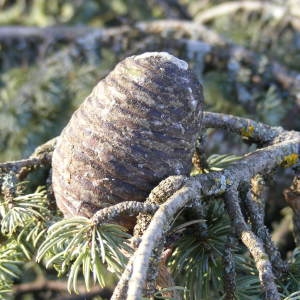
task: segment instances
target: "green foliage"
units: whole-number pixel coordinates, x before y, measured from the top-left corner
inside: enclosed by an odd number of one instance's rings
[[[125,253],[130,254],[132,250],[125,241],[131,236],[123,231],[125,230],[121,226],[110,224],[96,225],[90,219],[83,217],[75,217],[60,221],[51,226],[48,231],[48,236],[38,250],[37,259],[39,262],[43,257],[47,267],[52,266],[62,275],[70,270],[68,278],[68,290],[78,292],[77,285],[80,271],[83,275],[87,289],[89,290],[92,282],[98,282],[101,286],[105,286],[107,273],[106,269],[118,275],[121,273],[127,261]]]
[[[222,280],[224,272],[223,254],[225,249],[227,236],[230,232],[229,220],[224,210],[223,202],[219,201],[215,201],[207,204],[206,218],[207,230],[205,233],[195,226],[204,222],[201,220],[196,220],[187,222],[176,226],[173,231],[180,231],[183,237],[177,241],[174,251],[169,261],[169,265],[175,277],[177,283],[185,289],[184,299],[194,300],[217,299],[221,299],[224,293]],[[258,300],[263,298],[263,294],[261,288],[257,270],[254,262],[245,249],[241,244],[237,244],[233,250],[233,256],[235,264],[236,278],[236,290],[235,294],[237,300]],[[285,300],[292,299],[299,299],[299,292],[294,292],[300,290],[300,250],[296,248],[289,262],[288,271],[288,275],[278,282],[278,287],[281,292],[282,297],[286,297]]]
[[[207,173],[213,171],[220,171],[229,166],[234,162],[242,158],[243,157],[231,154],[213,154],[208,157],[206,163],[207,161],[208,168],[206,169],[201,170],[195,167],[194,167],[189,175],[193,176],[203,173],[201,172]]]
[[[0,254],[0,281],[3,282],[9,282],[17,278],[21,275],[22,271],[21,267],[24,261],[23,262],[24,257],[23,257],[18,244],[13,241],[1,247]]]
[[[192,300],[221,299],[224,294],[223,286],[224,266],[223,256],[226,245],[227,237],[231,230],[228,215],[225,213],[223,201],[216,199],[206,204],[207,208],[205,214],[205,223],[208,227],[202,226],[202,229],[196,225],[204,222],[201,220],[195,220],[178,225],[172,231],[180,230],[182,234],[182,238],[178,240],[172,255],[169,261],[169,265],[175,277],[177,283],[185,288],[184,295],[184,299]],[[239,244],[233,250],[233,257],[235,262],[236,274],[236,296],[238,300],[257,300],[263,298],[257,271],[253,260],[245,252],[243,245]]]
[[[74,111],[91,91],[99,79],[103,77],[115,62],[116,56],[104,50],[90,54],[95,56],[96,58],[89,61],[82,58],[78,52],[75,58],[73,52],[68,49],[66,51],[62,50],[54,55],[50,55],[45,61],[37,66],[32,66],[20,69],[13,69],[3,74],[0,78],[0,161],[11,160],[30,155],[38,145],[58,135]]]
[[[182,237],[175,246],[175,249],[169,262],[169,265],[178,283],[186,288],[185,299],[210,299],[219,297],[222,293],[222,280],[223,268],[222,257],[224,250],[226,240],[230,230],[229,220],[225,213],[222,201],[213,201],[208,204],[206,215],[207,232],[199,232],[199,228],[194,223],[191,227],[189,222],[185,229]],[[182,226],[179,227],[182,231]]]
[[[27,224],[20,232],[17,238],[17,241],[24,254],[28,260],[32,259],[32,255],[44,239],[46,234],[47,229],[47,225],[45,222],[41,221],[37,221],[33,219],[30,219],[30,220]]]
[[[44,261],[47,268],[51,266],[58,271],[60,276],[68,274],[68,290],[78,292],[78,282],[83,277],[87,289],[97,282],[102,286],[111,284],[113,274],[119,276],[127,262],[127,258],[132,252],[126,241],[130,237],[121,226],[110,224],[96,225],[89,219],[82,217],[76,217],[65,220],[58,219],[54,212],[49,212],[46,192],[43,187],[38,187],[34,193],[22,195],[25,183],[22,183],[18,191],[20,195],[8,200],[1,199],[0,205],[2,242],[0,249],[0,299],[7,299],[15,279],[19,279],[23,272],[24,264],[28,261],[32,261],[36,255],[38,262]]]
[[[219,32],[223,35],[229,38],[238,44],[244,45],[249,48],[264,53],[268,53],[268,55],[281,61],[290,67],[299,69],[300,65],[297,38],[297,30],[293,30],[291,26],[286,26],[286,18],[278,18],[275,14],[271,17],[273,9],[262,9],[251,13],[250,11],[244,10],[239,11],[239,13],[233,13],[225,14],[214,19],[211,25]],[[276,1],[271,1],[269,2],[275,4]]]
[[[22,195],[22,190],[24,187],[24,182],[17,186],[22,188],[19,192],[20,195],[8,200],[2,199],[0,203],[1,227],[1,233],[8,239],[16,239],[19,249],[22,250],[27,259],[30,260],[40,240],[43,239],[47,222],[51,217],[50,211],[48,209],[47,195],[44,187],[38,187],[34,193]]]
[[[205,88],[204,90],[205,102],[209,110],[217,112],[230,113],[235,115],[244,116],[246,115],[246,111],[239,102],[238,104],[234,95],[234,82],[230,78],[227,73],[221,70],[217,71],[211,71],[204,74],[204,83]]]
[[[266,94],[261,97],[262,98],[259,102],[257,106],[257,114],[260,120],[274,126],[280,124],[282,120],[282,119],[286,113],[287,109],[289,109],[291,105],[291,103],[285,103],[285,106],[284,104],[284,100],[282,96],[274,85],[273,85],[267,90]]]
[[[82,100],[88,93],[88,89],[95,84],[95,76],[89,77],[89,73],[82,74],[82,71],[87,68],[82,67],[76,75],[72,75],[74,66],[71,67],[61,62],[59,68],[57,64],[47,67],[38,69],[34,67],[27,70],[14,70],[10,73],[6,73],[2,78],[3,87],[0,91],[0,96],[2,100],[0,103],[0,114],[1,122],[0,129],[1,152],[0,159],[7,160],[31,154],[35,147],[44,141],[58,135],[66,120],[79,102],[77,95]],[[80,88],[79,81],[80,76],[84,76],[85,90]],[[94,69],[88,70],[94,75]],[[28,74],[24,79],[24,73]],[[87,79],[91,80],[88,85]],[[85,96],[81,95],[86,92]]]
[[[300,248],[298,247],[296,248],[295,248],[291,257],[289,261],[288,275],[283,282],[280,283],[280,287],[282,291],[283,296],[287,296],[287,299],[300,299],[299,294],[299,292],[293,293],[296,291],[300,291]]]
[[[23,266],[26,260],[24,254],[16,240],[12,239],[4,240],[2,237],[2,242],[0,248],[0,300],[5,300],[10,299],[12,292],[12,287],[15,280],[20,278],[23,272]]]
[[[236,270],[236,296],[238,300],[258,300],[263,298],[263,296],[261,288],[257,270],[254,263],[253,259],[246,254],[245,253],[241,253],[240,249],[236,248],[233,254],[234,255]],[[239,247],[242,248],[244,247]]]
[[[11,292],[11,287],[15,280],[20,278],[23,272],[24,265],[27,261],[31,260],[39,242],[44,237],[46,222],[49,218],[49,212],[47,208],[47,196],[44,187],[38,187],[35,192],[27,195],[22,194],[24,189],[25,183],[21,183],[18,187],[18,193],[20,194],[12,199],[7,200],[0,198],[1,231],[0,262],[0,299],[8,299]]]
[[[0,214],[2,218],[1,223],[1,231],[3,235],[12,236],[17,230],[21,228],[25,228],[33,225],[33,222],[37,222],[44,219],[48,212],[46,198],[47,198],[45,189],[43,187],[39,187],[34,194],[22,195],[16,197],[11,201],[5,201],[3,200],[0,204]]]
[[[239,156],[230,154],[218,155],[220,154],[214,154],[210,156],[209,156],[207,160],[207,162],[209,166],[210,171],[219,171],[225,168],[226,168],[232,163],[236,161],[241,159],[243,157]]]
[[[282,300],[299,300],[300,298],[300,291],[296,291],[298,292],[295,292],[291,294],[287,297]]]
[[[6,300],[10,299],[10,298],[12,294],[12,284],[7,282],[9,281],[7,279],[4,281],[0,281],[0,300]]]

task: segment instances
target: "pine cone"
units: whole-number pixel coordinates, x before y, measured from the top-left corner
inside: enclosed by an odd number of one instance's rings
[[[188,69],[187,63],[165,52],[152,52],[129,57],[118,64],[112,72],[104,79],[100,81],[74,114],[62,133],[53,155],[53,188],[58,206],[66,217],[76,215],[90,216],[101,208],[124,201],[144,201],[151,190],[163,179],[171,175],[181,174],[186,176],[190,172],[195,143],[200,130],[203,106],[202,88],[196,78]]]

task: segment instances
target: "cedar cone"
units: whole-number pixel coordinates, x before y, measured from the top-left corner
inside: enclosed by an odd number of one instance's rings
[[[101,80],[73,115],[71,119],[60,135],[56,148],[53,154],[53,189],[58,206],[66,217],[77,215],[90,217],[99,209],[124,201],[144,201],[151,190],[163,179],[171,175],[179,174],[188,175],[191,168],[195,143],[200,131],[203,107],[202,87],[189,69],[187,63],[165,52],[149,52],[141,55],[133,56],[127,58],[118,64],[115,68],[105,79]]]

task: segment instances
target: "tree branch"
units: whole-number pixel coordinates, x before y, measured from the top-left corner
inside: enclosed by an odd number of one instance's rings
[[[42,165],[49,165],[51,164],[52,154],[54,150],[57,140],[57,138],[54,138],[36,148],[35,150],[29,158],[16,161],[15,161],[0,163],[0,170],[5,171],[12,171],[16,173],[20,171],[21,171],[22,175],[23,178],[26,172],[28,172],[33,169],[41,166]],[[20,173],[19,176],[21,175]]]
[[[183,186],[187,179],[185,176],[177,175],[179,176],[170,176],[164,180],[159,183],[151,192],[145,202],[149,204],[159,205],[163,203],[178,190]],[[138,215],[136,224],[134,228],[134,237],[142,237],[146,229],[149,225],[152,219],[152,215],[147,214],[142,212]]]
[[[221,16],[229,14],[234,14],[236,11],[241,10],[267,12],[268,14],[272,14],[272,17],[278,20],[285,18],[290,22],[297,28],[300,28],[300,21],[297,15],[293,15],[297,7],[294,7],[294,9],[291,9],[287,6],[282,6],[262,1],[230,1],[216,5],[209,9],[207,9],[203,12],[197,15],[194,20],[197,22],[205,23],[210,21]],[[297,10],[298,14],[299,14],[299,10]]]
[[[203,119],[203,126],[207,128],[220,128],[237,134],[254,142],[259,143],[269,143],[284,130],[280,127],[272,127],[268,125],[248,119],[226,114],[208,112],[204,112]]]
[[[235,294],[236,288],[236,274],[234,257],[232,253],[233,246],[234,242],[234,239],[232,235],[227,236],[227,241],[226,243],[223,257],[224,267],[224,279],[225,300],[235,300],[236,298]]]
[[[136,300],[141,298],[142,290],[144,286],[150,258],[156,243],[168,229],[170,222],[177,211],[182,208],[192,199],[197,199],[200,193],[207,195],[214,195],[227,191],[227,198],[236,197],[236,193],[233,188],[244,182],[249,182],[252,177],[260,172],[267,173],[284,162],[292,154],[298,155],[300,143],[300,133],[296,132],[284,132],[276,138],[277,144],[271,145],[247,155],[241,160],[233,164],[227,169],[221,172],[213,172],[206,175],[199,175],[191,178],[158,209],[143,236],[142,242],[135,253],[135,262],[128,285],[128,289],[127,300]],[[280,299],[274,280],[271,264],[267,258],[267,254],[264,251],[262,242],[248,228],[242,216],[239,205],[235,198],[232,203],[228,200],[228,208],[230,216],[235,218],[241,227],[237,232],[239,236],[248,248],[255,260],[258,269],[260,273],[260,278],[267,295],[272,297],[266,299]],[[235,214],[234,212],[235,208],[239,211]]]
[[[296,174],[290,187],[284,190],[284,195],[285,199],[289,205],[293,210],[293,229],[295,242],[297,247],[300,247],[300,164],[296,169]]]
[[[32,27],[28,28],[18,27],[4,27],[0,28],[0,40],[13,39],[30,39],[30,35],[39,36],[42,40],[39,45],[47,42],[49,35],[53,43],[56,38],[63,36],[70,39],[72,44],[51,59],[61,61],[61,56],[69,56],[75,59],[85,49],[85,45],[109,43],[110,45],[114,43],[119,44],[120,38],[125,36],[129,39],[138,39],[138,37],[149,38],[149,36],[157,36],[165,40],[165,36],[173,38],[174,42],[187,44],[187,38],[193,40],[201,40],[202,47],[206,49],[206,53],[210,58],[210,64],[217,64],[217,67],[222,62],[227,65],[226,61],[233,59],[239,62],[242,61],[251,65],[253,69],[259,69],[261,55],[245,48],[245,47],[237,45],[226,39],[214,31],[200,24],[191,21],[173,20],[157,20],[149,22],[139,22],[132,26],[123,26],[105,29],[97,29],[89,27],[81,27],[77,31],[77,27],[61,27],[38,28]],[[288,70],[285,66],[275,61],[270,60],[267,66],[268,72],[268,81],[272,79],[280,84],[290,94],[298,99],[299,76],[298,72]]]
[[[250,216],[250,220],[254,231],[257,236],[263,241],[266,251],[269,257],[272,264],[274,273],[276,277],[280,277],[287,272],[287,266],[282,259],[280,254],[278,250],[275,246],[272,240],[268,230],[264,223],[264,208],[258,202],[259,200],[255,198],[253,191],[248,191],[247,195],[243,200],[246,206],[248,212]]]
[[[131,276],[132,272],[133,264],[135,261],[136,254],[134,253],[130,258],[127,264],[125,269],[122,274],[120,279],[119,280],[117,285],[114,290],[111,300],[122,300],[126,299],[127,292],[128,288],[128,282]]]
[[[125,201],[108,207],[100,210],[95,213],[91,219],[95,224],[98,224],[108,222],[122,215],[131,216],[137,215],[139,213],[152,214],[158,209],[158,205],[151,203],[131,201]]]
[[[265,253],[262,241],[258,239],[255,235],[249,228],[244,219],[239,203],[239,199],[238,195],[237,186],[233,186],[230,190],[225,193],[225,204],[232,222],[232,226],[239,237],[248,249],[253,257],[258,271],[260,280],[265,292],[265,299],[280,300],[280,296],[277,289],[274,279],[274,276],[272,270],[272,266],[270,262],[267,254]]]
[[[175,213],[189,201],[197,196],[197,191],[201,190],[198,182],[194,180],[192,187],[186,184],[163,204],[160,207],[153,217],[153,218],[148,228],[144,234],[140,245],[135,254],[135,262],[133,266],[132,273],[128,286],[127,300],[134,300],[141,299],[142,293],[146,278],[150,258],[155,244],[161,239],[163,235],[168,229],[170,220],[174,217]]]
[[[41,42],[63,40],[71,42],[75,41],[80,38],[85,37],[88,35],[91,39],[92,35],[94,39],[108,39],[116,34],[119,35],[130,29],[129,27],[124,25],[119,27],[113,28],[99,29],[91,27],[85,26],[53,26],[47,27],[13,26],[0,26],[0,42],[13,39],[22,40],[31,39],[37,39]]]

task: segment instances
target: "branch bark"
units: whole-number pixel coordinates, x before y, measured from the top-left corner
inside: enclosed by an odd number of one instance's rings
[[[272,127],[268,125],[248,119],[225,114],[208,112],[204,112],[203,119],[203,126],[207,128],[217,128],[224,129],[230,132],[235,133],[243,137],[248,139],[252,142],[263,144],[268,143],[271,141],[284,130],[280,127]]]
[[[158,209],[158,205],[157,205],[150,203],[145,203],[133,201],[125,201],[100,210],[95,213],[92,218],[92,221],[96,224],[98,224],[111,221],[117,217],[124,215],[129,216],[133,216],[139,214],[137,213],[152,214]]]
[[[127,300],[141,299],[142,295],[142,290],[145,283],[150,258],[155,244],[161,239],[163,235],[168,229],[171,220],[177,211],[191,200],[191,199],[196,198],[197,194],[201,187],[197,181],[194,181],[193,186],[185,185],[165,202],[160,207],[154,216],[148,228],[144,234],[140,245],[135,254],[135,262],[132,271],[132,275],[129,281],[128,286]]]
[[[265,292],[265,299],[280,300],[280,296],[277,289],[275,282],[275,278],[272,270],[272,266],[267,254],[265,252],[264,247],[262,242],[250,229],[244,219],[240,206],[239,202],[238,187],[234,186],[225,193],[225,203],[232,222],[232,226],[239,237],[248,249],[253,257],[258,271],[260,280],[262,285]]]
[[[275,138],[270,146],[255,151],[247,155],[241,160],[233,164],[227,169],[221,172],[213,172],[206,175],[199,175],[189,179],[180,190],[179,190],[164,203],[160,207],[154,216],[149,226],[145,232],[142,241],[135,254],[135,263],[132,269],[132,274],[128,283],[128,289],[127,300],[136,300],[141,298],[143,288],[145,284],[146,276],[150,261],[151,254],[157,242],[168,229],[170,222],[177,211],[182,208],[192,199],[197,199],[198,194],[209,195],[218,194],[226,192],[227,198],[227,205],[230,216],[234,219],[234,225],[238,235],[247,247],[254,258],[267,299],[280,299],[274,280],[274,276],[272,270],[272,266],[264,249],[263,244],[248,227],[243,218],[238,202],[237,189],[241,182],[250,182],[251,178],[260,172],[267,173],[271,171],[276,167],[285,162],[290,155],[299,155],[300,139],[300,133],[296,132],[287,132],[283,131]]]
[[[43,165],[49,165],[51,164],[52,154],[56,144],[58,138],[54,138],[36,148],[35,150],[29,158],[16,161],[6,162],[0,163],[0,170],[3,171],[10,171],[17,172],[21,171],[21,172],[23,176],[21,177],[24,177],[26,172],[30,172],[33,168],[39,167]]]
[[[269,257],[273,267],[273,271],[276,277],[280,277],[287,272],[287,266],[282,259],[280,254],[278,250],[275,246],[272,240],[268,230],[264,223],[264,207],[259,203],[260,199],[255,199],[255,196],[252,190],[247,192],[247,194],[243,200],[247,209],[248,214],[249,212],[250,221],[252,225],[252,229],[257,236],[259,238],[263,241],[265,249]]]

